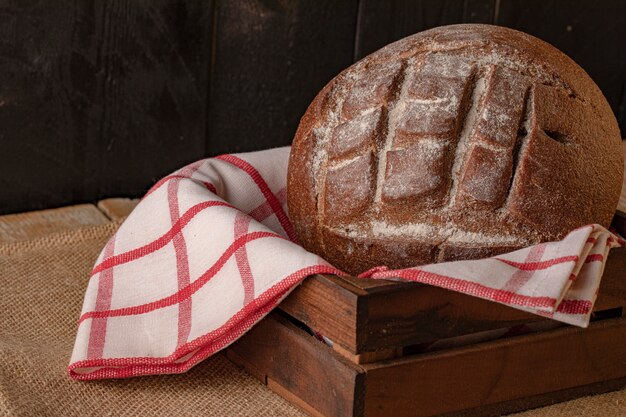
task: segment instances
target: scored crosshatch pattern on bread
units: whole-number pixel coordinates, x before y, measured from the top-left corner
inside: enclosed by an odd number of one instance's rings
[[[308,169],[294,168],[291,176],[310,176],[312,191],[303,194],[313,203],[290,203],[296,226],[309,248],[335,260],[329,252],[345,251],[338,257],[379,258],[380,252],[400,259],[429,262],[490,255],[562,237],[567,231],[586,223],[609,224],[617,194],[621,153],[610,154],[618,138],[616,125],[601,94],[580,68],[562,54],[538,40],[511,30],[477,25],[473,28],[450,28],[445,36],[419,34],[385,47],[339,74],[318,96],[309,109],[293,142],[296,156],[303,151]],[[606,165],[596,174],[584,164],[597,166],[602,160]],[[316,214],[300,212],[306,207]],[[445,31],[437,28],[431,32],[441,34]]]
[[[515,183],[518,164],[526,158],[532,158],[524,144],[533,138],[529,135],[543,135],[563,143],[563,137],[575,145],[575,140],[558,131],[549,136],[541,129],[542,115],[536,114],[533,105],[533,80],[508,68],[489,64],[478,68],[466,57],[444,52],[436,52],[410,58],[403,65],[368,69],[376,74],[373,78],[356,74],[353,86],[337,103],[341,117],[329,117],[330,125],[339,122],[337,126],[321,129],[322,134],[330,135],[316,151],[326,155],[326,176],[319,175],[318,188],[325,190],[317,196],[324,203],[319,217],[340,230],[344,228],[354,230],[355,226],[342,220],[352,217],[355,211],[382,211],[387,204],[409,204],[418,208],[451,209],[467,204],[480,211],[516,207],[516,195],[523,193],[524,183]],[[477,236],[461,229],[452,232],[441,229],[437,233],[445,240],[500,241],[521,245],[528,242],[524,237]],[[397,228],[377,227],[376,234],[397,234]],[[422,235],[433,236],[432,228],[422,227]],[[525,215],[523,204],[519,209],[521,216]],[[410,234],[415,237],[417,229],[411,228]]]

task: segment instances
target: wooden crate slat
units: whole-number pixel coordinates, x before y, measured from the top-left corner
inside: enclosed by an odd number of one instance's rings
[[[303,330],[272,313],[232,347],[244,368],[252,363],[256,374],[260,374],[280,394],[290,401],[313,414],[331,417],[341,416],[396,417],[425,417],[438,415],[491,416],[541,406],[582,396],[619,389],[626,385],[626,318],[622,317],[595,322],[587,330],[567,327],[442,351],[415,355],[361,365],[353,364]],[[333,394],[325,391],[330,383]]]
[[[392,363],[362,365],[367,373],[365,404],[365,415],[370,417],[391,415],[399,417],[427,416],[464,410],[570,388],[609,381],[626,377],[626,319],[619,318],[597,322],[585,330],[570,327],[445,351],[433,354],[418,355],[397,360]]]
[[[358,302],[359,295],[363,295],[358,288],[350,289],[342,286],[343,282],[337,277],[325,275],[317,275],[308,278],[280,304],[280,309],[324,335],[332,338],[334,342],[347,347],[351,352],[356,353],[358,320],[359,314],[363,314]]]
[[[623,306],[626,313],[626,247],[611,250],[604,270],[599,293],[594,308],[595,311],[605,310],[621,306]]]
[[[587,385],[574,387],[570,388],[517,399],[500,403],[486,405],[475,409],[465,410],[458,412],[447,413],[440,417],[484,417],[489,416],[498,417],[512,413],[535,408],[553,405],[562,402],[582,397],[600,394],[618,390],[626,387],[626,378],[620,378]],[[546,411],[545,415],[557,415],[554,410]],[[538,412],[537,416],[543,414]]]
[[[405,346],[493,329],[504,328],[545,319],[507,306],[456,292],[432,286],[421,285],[412,287],[410,291],[399,290],[373,294],[365,299],[367,319],[363,319],[360,344],[356,347],[360,350],[369,351],[387,348],[394,346]]]
[[[345,359],[321,342],[273,312],[228,349],[238,356],[246,361],[239,364],[245,367],[246,363],[252,363],[257,370],[256,375],[263,374],[285,390],[296,396],[323,415],[328,416],[362,416],[362,398],[354,396],[356,392],[363,392],[363,376],[361,368]]]
[[[356,286],[358,279],[354,278],[349,282],[344,278],[328,276],[313,276],[304,281],[281,305],[282,310],[339,345],[346,351],[353,355],[405,346],[489,330],[509,327],[547,319],[500,304],[436,287],[410,283],[387,282],[385,286],[360,288]],[[598,299],[594,307],[595,312],[626,306],[626,248],[613,249],[608,259]]]
[[[622,218],[626,220],[626,140],[622,140],[622,146],[624,150],[624,181],[622,184],[622,193],[619,198],[619,202],[617,205],[617,215]],[[626,235],[626,227],[624,227],[624,232]],[[624,101],[626,101],[626,93],[625,95]],[[624,117],[626,118],[626,114]]]

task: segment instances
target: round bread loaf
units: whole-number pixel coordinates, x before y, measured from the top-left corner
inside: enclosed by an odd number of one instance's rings
[[[400,268],[435,262],[491,256],[548,240],[560,239],[574,228],[594,222],[608,227],[618,202],[623,174],[623,159],[619,129],[607,101],[590,77],[571,59],[547,43],[519,31],[488,25],[454,25],[425,31],[386,46],[343,71],[317,95],[300,122],[291,151],[288,179],[288,210],[303,246],[353,275],[378,265]]]

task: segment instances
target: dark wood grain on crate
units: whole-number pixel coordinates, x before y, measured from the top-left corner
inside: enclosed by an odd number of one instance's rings
[[[305,332],[273,312],[269,320],[263,320],[251,330],[254,336],[242,338],[229,349],[227,354],[231,360],[238,362],[244,366],[249,362],[257,370],[252,374],[258,377],[271,379],[276,384],[295,395],[323,415],[344,416],[361,416],[363,400],[360,396],[364,391],[361,368],[340,356],[333,353],[331,349],[313,337],[302,337]],[[242,358],[246,361],[242,364],[238,358]]]
[[[359,323],[364,314],[363,305],[358,299],[368,293],[351,285],[337,276],[329,275],[316,275],[307,279],[280,304],[280,309],[319,332],[327,336],[353,353],[358,353],[359,338],[363,336],[358,334]]]
[[[621,194],[619,200],[616,214],[617,224],[614,226],[619,229],[624,236],[626,236],[626,139],[622,142],[625,158],[624,165],[624,181],[623,179]],[[624,108],[626,108],[626,103],[624,103]],[[625,94],[626,96],[626,89]]]
[[[441,417],[482,417],[490,416],[497,417],[524,410],[553,405],[562,402],[582,397],[595,395],[623,389],[626,385],[626,377],[564,389],[512,400],[501,403],[485,405],[478,408],[443,414]],[[546,415],[550,412],[546,410]]]
[[[612,249],[607,260],[603,274],[600,290],[595,306],[595,310],[603,310],[613,308],[618,305],[626,306],[626,247]]]
[[[491,416],[544,405],[577,397],[621,388],[626,385],[626,318],[622,317],[593,322],[587,330],[569,327],[431,353],[421,354],[364,365],[351,364],[335,351],[322,344],[309,334],[273,313],[228,349],[233,360],[245,367],[252,363],[260,380],[275,381],[280,386],[279,393],[309,411],[322,416],[421,417],[440,415]],[[320,392],[320,385],[326,390],[329,383],[337,393]]]
[[[435,287],[406,283],[398,283],[377,287],[370,293],[356,286],[350,290],[344,289],[343,299],[348,301],[335,303],[331,292],[338,286],[346,284],[344,279],[333,276],[315,276],[309,278],[280,305],[281,309],[298,320],[326,336],[352,354],[411,345],[484,330],[506,327],[537,320],[536,316],[484,300]]]
[[[306,279],[280,306],[283,311],[324,335],[350,354],[357,355],[372,351],[385,350],[494,329],[504,328],[546,319],[493,302],[436,287],[412,283],[385,281],[375,287],[370,280],[365,280],[362,286],[359,279],[317,275]],[[608,259],[600,292],[594,310],[599,311],[617,308],[626,304],[626,248],[613,249]]]
[[[363,365],[367,374],[365,400],[366,416],[427,416],[470,409],[478,407],[570,388],[619,379],[626,377],[626,319],[620,318],[597,322],[585,330],[570,327],[542,333],[528,335],[445,351],[432,355],[428,354],[405,358],[389,363]]]

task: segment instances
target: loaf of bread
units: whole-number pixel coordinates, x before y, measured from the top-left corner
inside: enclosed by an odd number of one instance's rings
[[[293,141],[288,174],[288,210],[303,246],[353,275],[378,265],[400,268],[435,262],[491,256],[544,241],[559,239],[576,227],[594,222],[608,227],[618,202],[624,172],[619,128],[607,101],[590,77],[571,59],[547,43],[519,31],[488,25],[454,25],[425,31],[386,46],[343,71],[318,94],[303,117]]]

